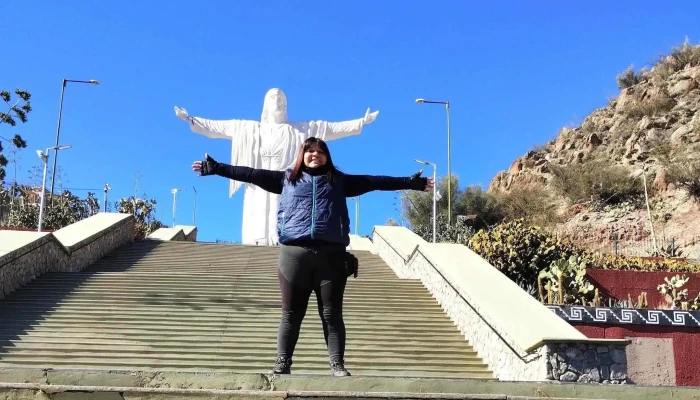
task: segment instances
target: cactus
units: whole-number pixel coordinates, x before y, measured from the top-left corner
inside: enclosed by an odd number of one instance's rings
[[[538,287],[540,287],[540,302],[545,302],[543,287],[547,294],[547,298],[546,302],[551,305],[554,300],[558,304],[575,304],[588,305],[592,300],[600,304],[599,294],[595,287],[585,278],[586,272],[586,262],[579,257],[572,256],[567,259],[562,259],[552,262],[548,268],[541,271],[538,275]],[[591,297],[592,292],[594,294],[592,299]],[[541,284],[544,280],[546,284]]]

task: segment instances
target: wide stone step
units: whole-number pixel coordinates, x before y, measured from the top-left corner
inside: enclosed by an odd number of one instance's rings
[[[128,360],[121,358],[102,359],[91,355],[87,357],[62,357],[47,362],[34,358],[24,358],[10,355],[0,360],[0,368],[35,368],[49,365],[53,368],[92,369],[101,369],[107,371],[131,370],[136,369],[150,371],[224,372],[237,373],[269,373],[274,364],[274,357],[269,357],[267,362],[263,360],[247,363],[243,362],[217,361],[198,362],[194,361],[174,361],[166,362],[156,359],[143,358]],[[347,369],[356,376],[410,377],[414,376],[452,378],[489,379],[494,379],[493,374],[485,369],[461,367],[458,371],[449,367],[416,366],[416,368],[396,365],[384,367],[370,363],[359,365],[346,361]],[[293,368],[293,374],[330,375],[328,360],[319,357],[316,363],[297,365],[296,360]]]
[[[38,304],[36,308],[26,304],[16,304],[14,308],[0,305],[0,321],[5,317],[16,321],[43,320],[48,318],[65,321],[77,319],[84,320],[148,320],[159,319],[165,321],[189,321],[193,320],[215,322],[233,321],[242,322],[248,320],[279,320],[281,312],[277,310],[257,310],[245,313],[229,312],[222,312],[159,307],[157,311],[148,306],[134,307],[129,309],[121,308],[108,309],[93,306],[78,308],[61,308],[47,311]],[[402,323],[407,322],[440,326],[447,322],[452,326],[452,321],[447,321],[438,314],[421,314],[411,317],[401,314],[364,315],[350,312],[344,315],[344,322],[351,324],[364,322],[371,323]],[[318,318],[318,313],[309,313],[310,319]]]
[[[45,289],[34,286],[17,296],[17,299],[27,300],[34,299],[70,300],[78,298],[85,299],[97,297],[116,300],[123,299],[171,299],[177,301],[183,300],[210,301],[214,299],[234,302],[238,300],[245,301],[252,303],[267,302],[279,303],[281,299],[279,291],[272,288],[236,287],[228,290],[196,291],[165,287],[159,288],[138,289],[125,287],[93,288],[79,286],[72,289],[68,288]],[[364,291],[359,288],[347,289],[344,304],[353,305],[381,303],[382,306],[391,307],[409,306],[435,309],[436,301],[428,296],[418,296],[411,297],[402,293],[385,293]],[[312,293],[309,299],[316,302],[316,296]]]
[[[264,274],[215,275],[194,272],[180,273],[171,273],[155,276],[149,273],[139,272],[115,272],[97,271],[95,272],[55,272],[44,275],[34,281],[36,284],[52,282],[61,283],[97,283],[129,285],[134,284],[172,284],[181,285],[189,283],[202,285],[223,286],[228,286],[236,282],[243,282],[253,284],[278,285],[276,271],[268,271]],[[360,286],[370,288],[376,287],[385,288],[392,288],[396,290],[414,290],[425,294],[425,288],[419,280],[401,279],[376,279],[362,276],[357,278],[349,278],[347,287]],[[144,282],[144,278],[149,279]]]
[[[21,338],[7,339],[7,343],[27,340],[31,342],[54,341],[62,341],[81,342],[88,339],[127,342],[133,342],[149,344],[154,343],[181,343],[191,347],[198,343],[208,346],[212,345],[231,346],[260,346],[275,345],[276,337],[276,332],[259,333],[253,336],[245,332],[198,332],[170,333],[165,337],[158,332],[148,332],[133,330],[128,330],[95,332],[95,331],[31,329],[23,332]],[[348,341],[348,346],[365,345],[383,346],[383,348],[398,348],[405,352],[406,347],[419,348],[425,346],[429,348],[444,349],[460,348],[474,352],[460,335],[437,334],[421,337],[414,336],[398,337],[400,343],[394,342],[393,347],[386,344],[379,340],[381,336],[354,334]],[[310,329],[304,326],[300,334],[300,346],[317,345],[326,348],[318,330]],[[4,329],[9,332],[10,328],[0,328],[0,331]]]
[[[232,309],[237,310],[249,310],[263,308],[280,308],[280,299],[258,300],[254,297],[246,299],[238,297],[228,298],[190,299],[162,296],[133,296],[120,298],[116,296],[111,296],[88,295],[58,300],[53,296],[36,296],[24,296],[20,298],[24,302],[33,301],[39,303],[50,304],[54,306],[69,306],[94,304],[98,300],[105,306],[117,307],[135,304],[146,304],[156,307],[160,304],[177,305],[199,309],[220,310]],[[439,315],[441,309],[426,305],[400,304],[395,305],[389,304],[381,304],[375,305],[370,302],[356,304],[352,303],[344,304],[342,310],[350,312],[372,313],[376,315],[387,312],[392,313],[403,313],[430,314]],[[310,303],[309,308],[314,310],[315,304]],[[220,303],[213,306],[212,303]],[[20,300],[13,299],[12,302]]]
[[[14,358],[32,359],[44,358],[49,359],[65,358],[80,359],[101,359],[108,360],[117,357],[123,360],[148,360],[159,363],[172,362],[176,364],[188,362],[199,364],[216,363],[223,367],[227,363],[256,363],[268,356],[274,362],[275,352],[264,354],[260,352],[222,351],[217,353],[171,352],[164,353],[160,352],[136,351],[125,348],[103,348],[99,351],[63,348],[50,348],[13,348],[11,354],[3,356],[3,362],[10,361]],[[458,368],[463,371],[475,369],[480,371],[484,369],[478,360],[469,358],[463,359],[455,357],[448,359],[437,359],[415,355],[408,351],[403,358],[395,353],[390,353],[386,356],[377,356],[372,360],[367,360],[367,354],[361,354],[365,357],[356,357],[354,353],[348,352],[345,357],[347,362],[361,368],[371,366],[377,368],[402,366],[410,369],[418,366],[435,368],[437,370]],[[295,351],[294,360],[295,365],[318,364],[326,363],[323,368],[327,368],[328,356],[319,352]],[[264,366],[269,368],[269,363]]]
[[[94,280],[82,282],[77,282],[43,279],[26,288],[26,292],[38,292],[45,291],[49,293],[73,293],[94,291],[107,292],[121,291],[132,292],[149,292],[169,290],[205,295],[214,293],[223,294],[230,294],[232,290],[269,293],[279,296],[279,289],[277,282],[254,280],[246,280],[238,278],[233,282],[225,284],[211,285],[194,281],[189,284],[182,282],[162,282],[132,283],[126,280],[118,282],[105,282]],[[409,299],[418,297],[426,299],[433,299],[425,289],[412,287],[401,289],[379,282],[375,281],[373,285],[366,284],[361,286],[352,284],[346,287],[345,292],[349,295],[387,295]]]
[[[90,356],[85,358],[67,357],[62,357],[51,362],[52,368],[99,369],[112,371],[140,369],[147,371],[227,372],[232,373],[269,373],[274,364],[274,357],[267,362],[263,361],[251,362],[212,361],[202,362],[183,360],[166,362],[160,360],[144,358],[128,360],[121,358],[114,360],[97,358]],[[346,361],[348,370],[356,376],[383,376],[388,377],[415,376],[453,378],[494,379],[493,374],[483,369],[469,368],[463,367],[457,370],[446,367],[419,366],[415,368],[409,368],[401,366],[356,365]],[[296,360],[292,370],[292,374],[330,375],[328,360],[320,358],[316,363],[297,365]],[[0,360],[0,368],[36,368],[42,366],[42,361],[30,358],[13,357],[7,360]]]
[[[169,337],[165,338],[154,339],[150,342],[132,339],[105,339],[93,337],[78,338],[74,337],[44,337],[26,337],[22,339],[10,340],[0,348],[27,349],[54,349],[92,351],[99,351],[103,348],[117,348],[129,351],[136,351],[148,353],[158,353],[165,350],[173,354],[214,354],[243,351],[249,354],[259,354],[267,356],[276,350],[276,343],[270,340],[252,343],[248,341],[214,342],[208,343],[200,337],[189,340],[174,340]],[[462,359],[478,359],[476,352],[461,343],[451,346],[442,345],[438,348],[425,342],[411,342],[410,353],[421,357],[446,355]],[[347,346],[347,353],[352,354],[367,354],[379,357],[406,354],[406,349],[388,348],[369,340],[358,340],[354,338]],[[326,345],[320,341],[299,343],[298,351],[326,352]]]
[[[19,315],[11,320],[15,323],[47,323],[59,325],[78,325],[93,324],[103,326],[137,326],[148,324],[154,327],[168,328],[172,326],[199,326],[205,328],[218,328],[222,326],[233,325],[238,328],[249,327],[253,329],[264,329],[268,327],[278,325],[280,317],[271,315],[264,317],[252,318],[245,315],[223,315],[219,317],[204,318],[200,317],[184,318],[180,317],[148,315],[147,316],[135,315],[131,318],[127,315],[105,315],[101,316],[79,315],[69,315],[29,316]],[[344,318],[346,326],[359,329],[365,328],[389,329],[402,330],[411,332],[428,329],[451,329],[453,325],[448,321],[413,320],[407,317],[400,318],[368,320],[363,318],[350,315],[348,318]],[[312,314],[306,323],[320,323],[320,316]],[[410,323],[410,328],[405,327]]]
[[[105,268],[101,271],[122,273],[127,275],[139,273],[143,274],[146,273],[152,275],[169,275],[180,276],[185,275],[207,277],[213,277],[218,276],[224,278],[228,277],[249,276],[253,277],[258,276],[276,280],[276,270],[271,271],[267,270],[263,271],[239,270],[231,268],[213,268],[209,269],[205,268],[165,268],[161,269],[141,268]],[[395,279],[394,273],[382,272],[376,272],[361,270],[360,269],[357,280],[350,279],[350,281],[371,280],[391,280]]]
[[[187,323],[157,323],[153,321],[135,321],[131,322],[117,321],[101,321],[63,322],[49,319],[45,321],[9,321],[0,328],[0,332],[18,328],[48,329],[83,330],[98,332],[106,330],[119,331],[134,331],[161,332],[165,334],[177,332],[187,332],[198,333],[203,331],[224,330],[228,335],[234,332],[245,333],[252,335],[259,335],[262,330],[276,333],[279,322],[275,321],[252,323],[254,322],[218,324],[202,323],[195,321]],[[420,337],[436,335],[441,335],[439,327],[428,325],[416,327],[409,330],[403,329],[401,324],[364,324],[358,325],[346,324],[346,329],[353,335],[365,334],[369,337],[375,335],[379,338],[387,339],[392,336],[397,338],[404,337]],[[311,329],[318,328],[317,332],[320,332],[321,324],[318,320],[303,321]],[[453,336],[457,333],[446,334]]]

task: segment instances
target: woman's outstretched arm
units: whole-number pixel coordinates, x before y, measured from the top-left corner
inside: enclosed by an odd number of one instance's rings
[[[422,170],[417,173],[409,177],[399,177],[366,175],[345,175],[345,197],[355,197],[373,191],[385,191],[408,190],[427,191],[432,190],[433,183],[432,179],[421,177]]]
[[[192,167],[194,171],[199,171],[201,176],[215,175],[238,181],[249,183],[257,186],[269,192],[281,195],[283,187],[284,171],[277,171],[239,166],[234,166],[216,161],[207,154],[205,154],[205,161],[195,161]]]

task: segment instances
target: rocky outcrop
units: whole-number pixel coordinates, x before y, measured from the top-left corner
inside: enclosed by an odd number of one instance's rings
[[[648,214],[644,206],[629,207],[625,205],[614,213],[619,214],[611,221],[609,211],[594,210],[585,204],[571,204],[560,196],[551,184],[557,168],[599,160],[599,165],[623,167],[629,171],[631,180],[642,177],[643,164],[647,166],[646,175],[649,193],[653,197],[651,209],[656,221],[661,221],[667,231],[700,237],[700,229],[681,230],[672,223],[681,220],[679,210],[683,210],[684,219],[692,217],[698,207],[692,205],[695,201],[673,183],[669,170],[669,160],[683,158],[700,158],[700,46],[685,45],[657,63],[652,69],[636,73],[629,70],[617,78],[622,87],[617,98],[613,99],[604,107],[594,110],[578,127],[561,129],[555,139],[528,152],[515,160],[508,169],[500,172],[490,181],[489,192],[509,192],[539,183],[560,201],[561,210],[568,209],[567,221],[556,228],[565,234],[577,236],[595,243],[615,235],[626,237],[631,241],[646,239],[650,234]]]
[[[578,128],[563,128],[555,139],[536,150],[532,150],[515,160],[508,170],[499,173],[492,179],[489,191],[507,191],[519,186],[535,183],[548,183],[551,178],[550,165],[566,165],[583,162],[592,158],[604,158],[615,164],[629,167],[632,173],[634,165],[647,160],[652,164],[651,171],[656,171],[655,161],[649,151],[664,143],[677,151],[696,151],[687,144],[700,143],[700,66],[686,68],[661,81],[653,78],[653,70],[647,73],[647,79],[635,85],[622,90],[619,96],[604,107],[593,111]]]

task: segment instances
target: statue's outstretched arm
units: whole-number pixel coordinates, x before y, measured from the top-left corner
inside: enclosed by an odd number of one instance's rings
[[[351,120],[338,122],[316,121],[301,123],[293,123],[294,126],[301,131],[308,132],[312,126],[316,126],[325,125],[325,135],[324,140],[328,141],[343,138],[349,136],[360,134],[364,126],[370,124],[376,120],[379,112],[377,111],[370,113],[370,109],[368,108],[364,117],[362,118]]]
[[[181,119],[188,122],[192,131],[214,139],[230,139],[232,135],[236,134],[245,120],[214,120],[197,117],[193,117],[189,116],[186,110],[175,107],[175,114]]]

